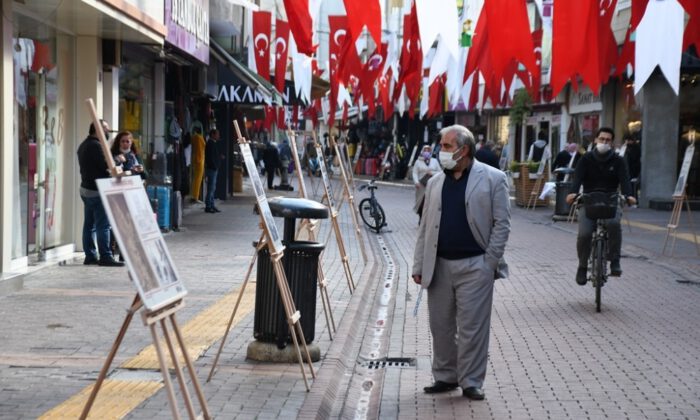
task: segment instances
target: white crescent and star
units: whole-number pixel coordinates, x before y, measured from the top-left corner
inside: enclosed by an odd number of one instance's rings
[[[340,29],[336,31],[333,37],[336,44],[336,45],[341,46],[343,45],[339,39],[341,36],[344,38],[347,32],[345,29]]]
[[[262,33],[257,35],[254,39],[254,44],[255,48],[260,50],[263,51],[269,48],[269,39],[267,35]],[[264,46],[259,48],[258,43],[261,40],[265,41],[264,42]]]
[[[380,67],[383,62],[383,57],[379,54],[374,54],[369,58],[368,63],[368,68],[371,70],[375,70]]]
[[[276,55],[278,60],[281,59],[282,55],[286,52],[287,47],[287,43],[285,39],[280,37],[276,39],[275,43]]]

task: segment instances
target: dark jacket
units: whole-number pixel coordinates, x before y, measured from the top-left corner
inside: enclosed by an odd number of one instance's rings
[[[206,143],[205,150],[205,168],[208,170],[219,170],[221,160],[216,141],[208,139]]]
[[[497,169],[500,169],[498,156],[491,150],[486,147],[482,147],[476,152],[474,156],[477,160],[490,166]]]
[[[552,164],[552,168],[555,170],[559,168],[567,168],[571,160],[571,154],[566,150],[561,150],[557,155]],[[576,152],[571,168],[571,169],[575,169],[582,155],[582,154]],[[564,181],[565,175],[560,173],[557,176],[557,181]]]
[[[268,143],[263,153],[263,162],[264,160],[266,170],[274,170],[281,167],[280,156],[277,148],[272,143]]]
[[[574,175],[574,180],[571,191],[573,193],[577,193],[582,184],[584,193],[595,191],[614,192],[620,187],[623,195],[628,196],[632,196],[632,190],[625,160],[612,150],[602,156],[594,150],[585,154],[578,163]]]
[[[80,145],[77,152],[81,178],[81,187],[90,190],[98,191],[95,180],[101,178],[109,178],[110,176],[107,164],[98,138],[89,135]]]

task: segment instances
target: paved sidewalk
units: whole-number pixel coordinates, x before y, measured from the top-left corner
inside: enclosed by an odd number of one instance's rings
[[[368,248],[368,263],[363,263],[346,206],[341,212],[341,225],[357,290],[352,296],[348,292],[335,239],[332,235],[323,260],[338,331],[330,342],[319,301],[317,308],[315,343],[321,348],[322,360],[314,364],[318,376],[307,394],[297,364],[264,364],[246,360],[246,348],[253,335],[253,313],[250,304],[232,329],[212,382],[204,383],[219,343],[212,343],[194,363],[212,414],[218,418],[516,418],[700,418],[700,381],[698,374],[700,276],[692,242],[679,238],[674,258],[659,255],[670,213],[636,209],[628,212],[633,231],[624,230],[623,277],[611,280],[603,290],[603,313],[595,313],[592,287],[578,287],[573,280],[575,261],[575,225],[551,221],[550,209],[513,209],[513,228],[507,252],[512,277],[496,284],[485,402],[469,402],[457,392],[436,396],[424,395],[422,387],[432,382],[430,371],[431,346],[425,297],[414,318],[417,288],[409,279],[418,218],[411,212],[413,193],[412,186],[381,184],[376,194],[386,211],[389,227],[379,235],[363,230]],[[94,382],[134,294],[124,269],[81,266],[80,258],[64,266],[52,266],[26,276],[24,291],[0,298],[0,396],[0,419],[35,418],[58,406]],[[252,254],[251,242],[259,238],[252,197],[247,193],[220,204],[222,214],[207,214],[196,206],[186,209],[184,232],[166,234],[166,240],[189,292],[184,309],[177,315],[181,325],[192,323],[239,289]],[[139,319],[130,328],[113,366],[124,365],[152,341]],[[127,418],[171,418],[165,392],[154,390],[154,395],[131,408]],[[133,382],[158,381],[157,371],[114,369],[113,376],[134,375]],[[324,222],[320,237],[326,239],[330,227]],[[681,234],[688,234],[687,225],[681,224]],[[359,191],[356,203],[367,194]]]

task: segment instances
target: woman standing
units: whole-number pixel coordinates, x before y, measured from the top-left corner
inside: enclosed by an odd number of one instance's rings
[[[432,149],[430,145],[425,145],[422,149],[419,157],[414,163],[412,175],[416,190],[415,195],[415,204],[413,209],[419,216],[419,223],[422,216],[423,205],[425,190],[428,180],[435,174],[441,170],[439,163],[436,159],[432,157]]]
[[[146,173],[142,163],[139,157],[139,152],[137,146],[134,144],[132,134],[127,131],[123,131],[118,133],[111,147],[111,153],[116,164],[122,166],[123,171],[131,171],[131,173],[140,175],[142,179],[146,179]]]

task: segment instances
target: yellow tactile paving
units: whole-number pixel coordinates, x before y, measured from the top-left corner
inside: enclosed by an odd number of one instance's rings
[[[629,223],[632,227],[636,227],[647,230],[654,231],[663,231],[668,230],[666,226],[660,226],[641,222],[631,221]],[[675,238],[691,242],[694,242],[694,237],[692,233],[676,233],[678,232],[670,234]]]
[[[164,385],[160,382],[154,381],[134,381],[112,380],[107,379],[102,385],[89,415],[88,419],[121,419],[137,406],[157,392]],[[40,420],[49,419],[76,419],[80,416],[94,384],[84,388],[81,392],[39,417]]]
[[[161,381],[131,381],[106,379],[91,410],[89,418],[100,419],[121,419],[142,402],[154,395],[163,385]],[[192,361],[196,360],[205,350],[222,337],[238,296],[240,288],[224,296],[224,297],[200,313],[184,325],[180,324],[181,332]],[[82,411],[94,384],[91,384],[79,393],[42,415],[40,419],[78,418]],[[122,364],[120,368],[137,369],[160,369],[154,346],[150,345],[144,349],[135,357]],[[250,282],[246,289],[233,322],[232,328],[253,310],[255,301],[255,282]],[[168,367],[173,368],[163,340],[163,349],[168,360]],[[180,364],[184,369],[184,360],[180,354]],[[131,328],[139,325],[135,318]],[[175,341],[171,326],[168,322],[169,330]]]
[[[191,360],[196,360],[205,350],[222,337],[238,296],[238,289],[234,292],[229,294],[205,310],[181,327],[183,338],[190,355]],[[132,369],[160,369],[154,346],[150,345],[144,349],[135,357],[126,361],[121,367]],[[250,282],[247,286],[234,320],[234,326],[242,319],[253,310],[255,301],[255,283]],[[180,354],[179,358],[180,366],[184,366],[184,360]],[[167,353],[167,347],[162,339],[163,351]],[[167,355],[169,369],[173,369],[171,361]],[[175,339],[169,324],[168,325],[171,336]]]

